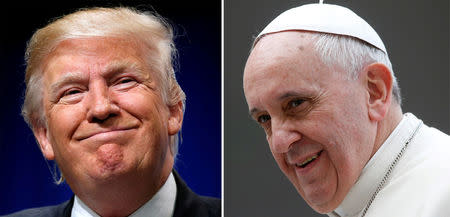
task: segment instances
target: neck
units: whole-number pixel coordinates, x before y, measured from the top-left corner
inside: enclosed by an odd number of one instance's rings
[[[76,191],[74,188],[74,193],[91,209],[99,215],[103,217],[120,217],[129,216],[152,198],[165,183],[171,171],[171,167],[162,169],[162,171],[154,171],[154,174],[145,174],[125,175],[125,177],[115,178],[109,181],[98,184],[97,182],[94,186],[90,186],[88,191]],[[83,188],[77,188],[87,190],[86,186]]]
[[[371,157],[374,155],[383,144],[389,136],[397,126],[401,120],[403,116],[403,114],[401,108],[399,104],[395,102],[393,102],[390,107],[384,119],[378,123],[377,128],[377,133],[376,135],[374,148],[372,152]]]

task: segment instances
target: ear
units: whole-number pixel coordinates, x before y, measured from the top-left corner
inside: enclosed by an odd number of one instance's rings
[[[170,107],[169,108],[170,111],[168,123],[168,132],[170,136],[174,135],[180,131],[182,125],[183,119],[183,105],[182,101],[179,101],[178,103]]]
[[[48,134],[47,133],[47,129],[44,127],[36,127],[38,128],[33,128],[33,132],[39,144],[41,150],[44,156],[47,160],[54,160],[54,153],[53,148],[49,140]]]
[[[366,69],[367,90],[369,96],[368,105],[369,119],[376,121],[381,121],[386,115],[391,104],[393,79],[390,71],[384,64],[378,63],[374,63],[369,65]]]

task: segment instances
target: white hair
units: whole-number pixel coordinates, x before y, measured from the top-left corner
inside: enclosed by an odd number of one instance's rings
[[[377,62],[386,65],[390,71],[393,79],[393,83],[392,94],[397,103],[401,105],[401,95],[397,80],[393,72],[392,65],[387,54],[379,49],[365,42],[353,37],[347,36],[324,33],[310,33],[315,41],[314,45],[316,50],[324,63],[331,67],[337,65],[348,71],[348,78],[355,80],[359,77],[359,73],[363,68],[369,64]]]
[[[392,93],[395,101],[400,105],[402,101],[400,89],[396,78],[392,68],[392,65],[387,54],[381,50],[359,39],[348,36],[317,32],[310,32],[304,31],[303,34],[309,34],[314,41],[314,47],[322,61],[329,67],[338,66],[348,71],[348,79],[356,80],[359,76],[359,73],[366,65],[377,62],[381,63],[387,66],[393,78],[393,84]],[[255,46],[255,45],[268,34],[255,38],[252,47],[252,50]]]

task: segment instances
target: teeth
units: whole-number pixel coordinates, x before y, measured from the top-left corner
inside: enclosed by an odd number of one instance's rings
[[[302,167],[304,166],[318,157],[318,154],[317,154],[313,156],[312,156],[304,161],[300,164],[296,164],[296,166]]]

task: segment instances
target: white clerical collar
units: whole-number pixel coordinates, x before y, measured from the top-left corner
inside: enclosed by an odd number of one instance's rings
[[[171,173],[165,183],[161,188],[150,200],[129,216],[130,217],[146,217],[150,216],[167,217],[171,217],[173,214],[175,203],[177,190],[175,180],[173,174]],[[71,216],[74,217],[101,217],[92,210],[86,205],[76,196],[75,197],[74,204],[72,209]]]
[[[412,114],[408,113],[403,116],[401,121],[391,134],[389,136],[383,144],[365,166],[358,180],[350,190],[341,204],[333,212],[328,214],[330,216],[349,216],[359,216],[362,211],[368,203],[371,197],[376,190],[377,186],[380,182],[387,171],[387,169],[396,156],[400,151],[406,142],[417,127],[417,126],[421,121]]]

